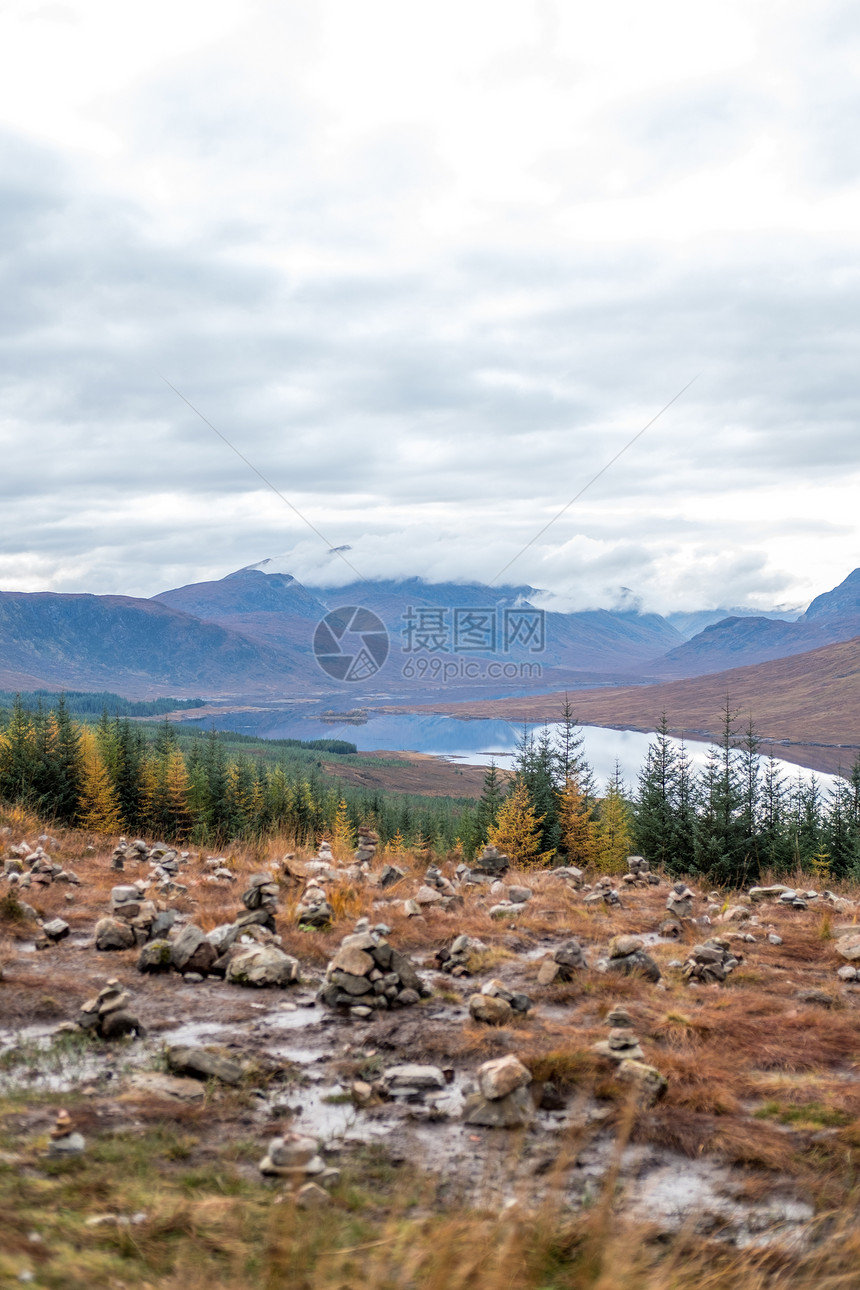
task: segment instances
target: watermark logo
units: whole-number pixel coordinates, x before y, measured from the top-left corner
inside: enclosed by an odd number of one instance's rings
[[[515,647],[529,654],[543,653],[546,647],[545,611],[528,607],[482,608],[414,608],[410,606],[402,617],[402,653],[407,654],[454,654],[479,653],[494,655],[500,652],[508,655]]]
[[[365,681],[374,676],[386,662],[390,647],[389,636],[384,624],[376,614],[362,606],[345,606],[331,611],[317,625],[313,640],[313,651],[317,662],[323,671],[338,681],[353,682]]]

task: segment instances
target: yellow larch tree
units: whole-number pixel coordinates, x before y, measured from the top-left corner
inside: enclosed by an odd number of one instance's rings
[[[618,770],[608,783],[605,797],[601,800],[597,826],[598,868],[605,873],[618,873],[624,870],[626,858],[631,851],[630,812],[623,795],[623,788]]]
[[[555,854],[554,850],[540,852],[540,827],[544,817],[538,817],[534,806],[531,802],[526,785],[519,781],[500,805],[496,824],[488,829],[489,842],[518,863],[532,867],[547,865]]]
[[[592,819],[591,810],[576,778],[569,777],[561,794],[560,805],[560,817],[562,832],[562,844],[569,863],[582,867],[596,863],[599,855],[596,822]]]
[[[82,779],[79,792],[78,823],[85,830],[101,834],[118,833],[122,826],[120,807],[117,794],[102,757],[95,734],[89,726],[81,729]]]
[[[333,824],[331,840],[332,850],[337,858],[344,858],[355,849],[355,837],[349,817],[347,802],[341,797],[337,808]]]

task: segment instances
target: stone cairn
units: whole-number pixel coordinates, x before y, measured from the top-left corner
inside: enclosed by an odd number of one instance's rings
[[[724,982],[727,976],[742,960],[743,956],[732,950],[729,942],[721,938],[712,938],[699,945],[694,946],[683,968],[683,972],[688,984],[718,984]]]
[[[624,1007],[616,1007],[608,1015],[606,1019],[610,1026],[608,1038],[592,1045],[592,1051],[598,1056],[615,1064],[614,1077],[619,1083],[632,1085],[635,1099],[640,1107],[652,1107],[666,1092],[669,1082],[656,1068],[646,1063],[639,1041],[632,1028],[632,1020]]]
[[[628,873],[623,876],[622,880],[626,885],[642,887],[659,884],[659,877],[651,872],[649,862],[643,856],[627,856]]]
[[[147,885],[156,884],[161,894],[184,894],[187,890],[186,886],[176,881],[180,865],[190,858],[190,852],[180,852],[162,841],[149,846],[142,838],[129,843],[121,837],[112,855],[111,868],[116,871],[124,871],[126,863],[149,863],[150,871],[147,877]]]
[[[514,1013],[525,1013],[531,1008],[532,1003],[529,997],[523,993],[509,991],[498,978],[484,983],[480,992],[472,995],[468,1002],[469,1013],[472,1019],[490,1025],[505,1025],[510,1021]]]
[[[128,1008],[132,998],[128,991],[124,990],[117,979],[111,977],[95,997],[87,1001],[82,1005],[77,1021],[80,1028],[107,1040],[119,1038],[131,1034],[141,1037],[145,1036],[145,1031],[139,1020]]]
[[[610,943],[607,970],[625,973],[640,973],[653,983],[660,980],[661,972],[657,962],[645,952],[643,940],[637,936],[621,935],[613,938]]]
[[[441,873],[437,866],[429,865],[425,873],[423,882],[413,897],[404,901],[404,908],[407,915],[414,916],[426,908],[433,906],[443,909],[447,909],[462,905],[463,901],[453,883]]]
[[[466,1124],[488,1127],[514,1128],[528,1125],[535,1119],[535,1106],[528,1088],[532,1078],[527,1068],[512,1053],[502,1057],[485,1062],[476,1070],[477,1089],[466,1098],[462,1117]]]
[[[493,844],[489,844],[483,848],[481,855],[470,866],[465,864],[458,865],[455,874],[459,881],[467,883],[483,883],[501,877],[510,868],[510,857],[504,854]]]
[[[326,892],[326,885],[344,883],[359,884],[368,881],[370,865],[377,851],[378,836],[366,827],[359,831],[359,846],[354,854],[353,863],[346,867],[339,866],[327,841],[321,841],[316,856],[301,866],[297,865],[293,857],[285,857],[284,866],[293,879],[300,877],[306,883],[296,910],[296,917],[300,926],[315,929],[329,928],[334,919],[334,911]],[[388,878],[388,882],[397,881],[403,872],[398,870]]]
[[[315,1138],[297,1133],[291,1133],[271,1139],[266,1154],[259,1164],[260,1172],[265,1176],[282,1178],[293,1184],[297,1203],[320,1203],[328,1198],[321,1188],[332,1185],[340,1180],[340,1171],[326,1166],[319,1153],[319,1144]]]
[[[688,919],[692,917],[695,893],[682,882],[676,882],[670,892],[666,904],[666,909],[672,917],[678,920]]]
[[[57,841],[45,834],[40,836],[34,849],[25,841],[10,846],[3,864],[2,874],[10,886],[22,890],[49,886],[56,882],[79,886],[81,881],[73,871],[64,869],[62,865],[56,862],[45,848],[56,849]]]
[[[97,921],[94,933],[96,949],[100,951],[117,951],[129,949],[166,936],[177,917],[176,911],[159,902],[147,898],[147,882],[142,879],[132,884],[115,886],[111,891],[109,916]]]
[[[378,847],[379,839],[377,834],[367,826],[359,826],[358,831],[358,846],[354,854],[354,861],[361,865],[370,865],[373,861]]]
[[[604,876],[597,881],[583,900],[586,905],[604,904],[609,907],[622,907],[622,902],[618,891],[614,889],[612,877]]]
[[[67,1110],[61,1109],[58,1113],[54,1127],[50,1131],[50,1140],[48,1148],[48,1156],[59,1157],[81,1154],[85,1148],[85,1141],[82,1135],[75,1130],[70,1116]]]
[[[588,965],[582,946],[577,939],[572,938],[564,944],[558,947],[542,960],[538,974],[538,984],[544,986],[570,982],[576,972],[586,969]]]
[[[455,938],[450,947],[442,947],[435,952],[435,962],[438,970],[456,977],[470,977],[469,961],[472,955],[484,951],[488,948],[482,941],[463,934]]]
[[[333,1009],[343,1010],[357,1019],[367,1019],[376,1010],[396,1009],[415,1004],[432,993],[431,988],[423,982],[408,957],[394,949],[386,939],[390,929],[382,923],[371,930],[367,919],[361,919],[356,926],[356,931],[344,938],[338,951],[328,965],[319,997],[324,1004]]]
[[[159,938],[144,946],[138,962],[138,969],[145,973],[176,971],[182,973],[186,980],[199,981],[206,975],[221,977],[235,984],[260,987],[282,987],[299,981],[299,966],[297,960],[283,952],[276,932],[275,915],[277,910],[278,886],[268,872],[252,874],[242,895],[242,906],[233,922],[220,925],[207,934],[193,923],[188,923],[174,939]]]

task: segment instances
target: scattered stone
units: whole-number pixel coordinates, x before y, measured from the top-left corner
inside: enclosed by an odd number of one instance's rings
[[[632,1085],[635,1090],[636,1099],[639,1106],[645,1108],[652,1106],[664,1096],[668,1087],[668,1081],[657,1069],[636,1059],[625,1059],[619,1065],[615,1076],[618,1081]]]
[[[839,937],[836,943],[836,952],[843,958],[851,962],[860,961],[860,935],[849,935]]]
[[[758,902],[770,899],[777,899],[787,893],[791,892],[792,899],[796,893],[792,889],[780,884],[765,887],[759,886],[750,887],[749,894],[750,899],[754,902]]]
[[[231,957],[226,970],[226,978],[228,982],[244,986],[263,987],[283,987],[299,981],[299,962],[273,945],[254,945],[247,949],[240,949]]]
[[[299,1187],[295,1194],[295,1203],[298,1208],[309,1209],[321,1207],[330,1203],[330,1198],[327,1192],[318,1183],[310,1181]]]
[[[858,975],[857,969],[847,963],[838,969],[836,974],[838,978],[844,982],[852,982],[856,980]]]
[[[783,938],[775,933],[769,933],[767,939],[769,944],[773,946],[778,946],[783,944]]]
[[[62,919],[58,917],[43,924],[42,930],[45,936],[51,941],[55,943],[69,936],[70,928],[69,924]]]
[[[472,955],[486,950],[487,946],[479,940],[465,935],[460,935],[452,942],[450,949],[443,947],[437,950],[434,957],[439,970],[457,977],[466,977],[471,975],[468,964]]]
[[[162,1072],[136,1072],[131,1079],[132,1085],[147,1093],[168,1097],[181,1102],[195,1102],[204,1100],[206,1090],[202,1082],[198,1079],[168,1075]]]
[[[405,876],[405,871],[397,866],[387,863],[383,868],[379,876],[379,886],[383,889],[387,889],[402,881]]]
[[[193,924],[187,924],[172,945],[172,966],[179,972],[200,972],[205,974],[209,971],[218,956],[217,951],[200,928]]]
[[[201,1047],[186,1045],[177,1045],[166,1048],[166,1060],[170,1069],[180,1075],[201,1079],[215,1078],[234,1087],[241,1083],[244,1073],[242,1065],[235,1060]]]
[[[169,941],[161,939],[152,941],[142,947],[138,960],[138,971],[145,974],[167,972],[171,971],[173,947]]]
[[[507,1024],[513,1016],[513,1010],[510,1004],[504,999],[498,996],[482,994],[471,995],[468,1004],[469,1012],[473,1019],[486,1024],[499,1026]]]
[[[531,1081],[531,1073],[514,1055],[510,1054],[482,1064],[478,1071],[478,1083],[481,1094],[488,1100],[500,1099],[518,1088],[527,1086]]]
[[[380,1082],[381,1090],[390,1097],[407,1097],[419,1095],[424,1092],[445,1089],[446,1081],[441,1069],[432,1065],[402,1064],[385,1069]]]
[[[835,1001],[833,996],[824,991],[817,989],[802,989],[797,992],[795,996],[798,1001],[802,1003],[817,1005],[828,1009],[833,1007]]]
[[[99,920],[96,924],[94,932],[95,949],[99,951],[121,951],[134,947],[136,943],[134,930],[125,922],[113,917],[106,917]]]

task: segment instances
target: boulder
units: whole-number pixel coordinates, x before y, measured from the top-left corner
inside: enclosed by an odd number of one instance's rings
[[[188,924],[172,944],[172,965],[178,972],[198,972],[206,975],[219,953],[200,928],[193,924]]]
[[[297,982],[299,978],[299,966],[298,961],[274,946],[256,945],[235,954],[227,967],[226,978],[229,982],[245,986],[262,987],[281,987]]]
[[[468,1124],[486,1127],[509,1128],[525,1127],[535,1119],[535,1107],[528,1089],[522,1085],[501,1098],[488,1099],[480,1093],[470,1095],[466,1100],[463,1112],[463,1121]]]
[[[485,1062],[479,1067],[477,1075],[480,1092],[488,1100],[497,1100],[530,1083],[532,1074],[512,1053],[502,1057]]]
[[[166,1054],[167,1064],[171,1070],[180,1075],[201,1079],[215,1078],[223,1082],[234,1086],[240,1083],[244,1074],[243,1068],[238,1061],[203,1048],[186,1045],[167,1047]]]
[[[121,951],[134,947],[136,940],[134,931],[127,923],[112,917],[106,917],[99,920],[96,924],[94,932],[94,940],[96,951]]]
[[[472,1018],[477,1021],[492,1025],[503,1025],[508,1023],[513,1015],[513,1009],[507,1001],[500,997],[481,993],[471,996],[468,1003],[469,1011]]]
[[[140,973],[151,973],[170,972],[172,965],[172,947],[169,941],[161,939],[149,942],[141,950],[137,966]]]

